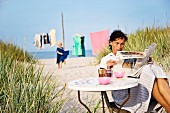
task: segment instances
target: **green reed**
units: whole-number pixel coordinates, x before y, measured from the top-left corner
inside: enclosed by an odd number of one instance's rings
[[[48,113],[55,113],[61,110],[63,105],[65,102],[67,98],[63,97],[65,90],[65,86],[60,86],[61,87],[59,90],[59,84],[56,83],[58,82],[51,82],[50,78],[53,74],[48,74],[42,77],[42,74],[43,68],[38,68],[38,67],[35,63],[34,59],[33,59],[28,55],[29,56],[18,53],[17,52],[21,50],[15,49],[16,47],[12,45],[12,46],[8,44],[6,46],[4,42],[1,42],[0,45],[1,45],[0,58],[0,112],[9,113]],[[23,60],[19,58],[23,56]],[[12,51],[12,50],[16,50],[17,51]]]

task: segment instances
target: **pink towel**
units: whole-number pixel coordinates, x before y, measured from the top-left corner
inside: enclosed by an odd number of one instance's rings
[[[104,30],[102,31],[90,33],[91,41],[92,45],[92,49],[93,55],[95,55],[99,53],[103,48],[105,48],[108,43],[109,37],[109,30]]]

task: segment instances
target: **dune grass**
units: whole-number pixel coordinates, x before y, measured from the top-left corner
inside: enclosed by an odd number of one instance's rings
[[[1,54],[5,54],[13,57],[17,60],[19,61],[23,61],[30,62],[28,61],[36,62],[36,59],[33,59],[33,56],[26,51],[25,51],[17,46],[11,43],[2,41],[1,39],[0,41],[0,48]]]
[[[128,40],[128,41],[125,47],[125,50],[134,51],[144,51],[145,48],[153,43],[155,43],[158,45],[151,56],[155,62],[156,63],[162,67],[165,71],[169,71],[170,69],[170,45],[170,28],[168,25],[166,28],[156,27],[148,28],[150,27],[144,28],[146,29],[137,30],[135,34],[130,34]]]
[[[134,33],[129,34],[128,37],[128,42],[126,42],[124,50],[131,51],[144,51],[145,48],[153,43],[156,43],[157,45],[156,49],[155,49],[153,54],[151,56],[154,62],[161,66],[165,71],[169,71],[170,69],[170,45],[170,27],[168,26],[164,27],[166,28],[156,27],[154,26],[150,28],[148,27],[147,27],[143,29],[139,29]],[[102,57],[109,53],[110,52],[108,46],[105,49],[99,53],[96,58],[100,61]]]
[[[63,95],[65,91],[65,86],[61,86],[56,82],[51,82],[50,78],[51,74],[43,75],[45,76],[41,77],[43,68],[41,67],[37,67],[36,62],[29,53],[25,54],[23,54],[23,50],[19,49],[15,45],[1,41],[0,44],[0,50],[1,48],[0,55],[0,112],[9,113],[56,113],[62,109],[62,105],[63,105],[67,98],[65,96],[63,99]]]
[[[42,66],[39,66],[37,60],[33,58],[33,56],[13,44],[0,41],[0,96],[0,112],[9,113],[53,113],[62,112],[62,111],[66,112],[64,107],[68,107],[67,112],[71,112],[78,113],[78,112],[83,110],[85,108],[81,108],[77,109],[76,106],[79,106],[79,103],[72,108],[69,106],[65,106],[68,101],[69,96],[70,92],[66,91],[66,85],[64,85],[64,86],[59,83],[57,79],[52,81],[51,77],[53,76],[53,72],[49,72],[48,71],[46,75],[44,75]],[[89,105],[93,112],[94,113],[98,111],[100,100],[95,104],[97,105]],[[89,100],[92,101],[93,99]]]

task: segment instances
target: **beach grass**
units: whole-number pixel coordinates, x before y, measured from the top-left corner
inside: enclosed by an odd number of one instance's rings
[[[0,40],[0,48],[1,54],[5,54],[15,58],[17,61],[24,61],[28,62],[31,61],[35,63],[37,60],[32,58],[34,57],[26,51],[25,51],[19,47],[12,43],[8,42],[7,42]]]
[[[41,77],[42,73],[43,67],[37,67],[36,63],[34,59],[32,59],[32,56],[28,54],[23,54],[23,50],[21,50],[14,45],[9,43],[4,43],[2,40],[0,43],[1,48],[0,55],[0,112],[9,113],[39,113],[37,112],[44,113],[55,113],[61,110],[63,105],[67,98],[68,97],[63,97],[65,90],[66,86],[60,86],[59,83],[55,82],[51,82],[50,76],[51,78],[52,74],[48,74]]]
[[[76,106],[79,106],[79,103],[73,103],[76,104],[72,109],[70,104],[70,106],[65,106],[69,99],[68,99],[70,95],[71,91],[66,91],[66,84],[64,85],[60,83],[56,76],[56,80],[50,78],[53,76],[53,72],[48,72],[45,70],[43,65],[40,66],[37,61],[37,60],[32,57],[32,55],[21,49],[15,45],[6,42],[0,41],[0,50],[1,48],[0,55],[0,112],[11,113],[48,113],[55,113],[65,111],[65,112],[72,112],[77,113],[81,111],[87,111],[83,109],[85,108],[79,107],[77,110]],[[91,98],[87,98],[91,100],[90,101],[89,105],[91,110],[95,113],[98,112],[100,103],[101,103],[101,99],[95,104],[94,104],[96,99]],[[66,111],[64,107],[70,108]],[[46,72],[44,75],[44,71]]]

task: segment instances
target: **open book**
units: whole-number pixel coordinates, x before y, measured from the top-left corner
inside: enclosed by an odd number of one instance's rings
[[[135,76],[137,72],[139,72],[143,66],[143,65],[147,64],[150,56],[153,52],[156,47],[156,44],[154,43],[152,44],[145,49],[144,52],[128,51],[118,51],[116,56],[119,60],[118,59],[117,65],[114,66],[112,70],[114,72],[125,72],[125,76]]]

